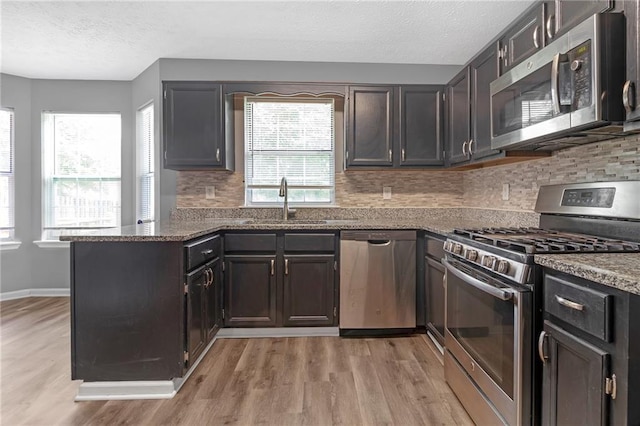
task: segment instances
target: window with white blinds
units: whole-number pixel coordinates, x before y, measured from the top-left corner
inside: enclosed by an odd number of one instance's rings
[[[143,222],[154,221],[154,202],[155,198],[154,189],[154,171],[155,167],[154,160],[154,107],[152,103],[138,110],[137,117],[137,126],[138,130],[137,143],[137,207],[137,220]]]
[[[0,240],[13,240],[15,236],[15,205],[14,150],[14,114],[13,110],[2,108],[0,111]]]
[[[334,203],[335,164],[334,155],[335,138],[334,123],[334,100],[329,98],[286,98],[246,97],[245,102],[245,191],[246,205],[276,205],[283,201],[278,195],[281,178],[286,177],[288,184],[288,200],[293,205],[330,205]]]
[[[89,114],[43,113],[43,176],[44,180],[43,199],[43,219],[44,239],[56,238],[60,230],[98,228],[119,226],[121,217],[121,114]]]

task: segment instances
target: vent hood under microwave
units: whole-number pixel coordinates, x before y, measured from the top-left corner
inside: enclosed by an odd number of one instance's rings
[[[625,113],[622,100],[623,85],[625,80],[626,28],[624,15],[619,13],[595,14],[491,83],[491,148],[505,150],[555,150],[567,147],[611,138],[621,134]]]

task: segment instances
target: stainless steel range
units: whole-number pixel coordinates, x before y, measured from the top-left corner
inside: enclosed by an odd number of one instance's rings
[[[446,318],[445,341],[445,378],[477,424],[493,424],[526,425],[539,423],[538,412],[541,367],[535,355],[534,339],[541,327],[542,292],[541,270],[534,262],[534,254],[598,252],[640,252],[640,181],[628,181],[546,186],[540,188],[536,209],[541,215],[539,228],[514,228],[456,229],[445,243]],[[572,301],[560,300],[568,306]]]

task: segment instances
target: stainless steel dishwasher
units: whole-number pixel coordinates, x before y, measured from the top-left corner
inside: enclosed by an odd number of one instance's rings
[[[341,335],[360,334],[366,330],[374,332],[403,331],[416,328],[416,231],[341,231],[340,254],[341,258],[340,273],[340,315],[339,326]]]

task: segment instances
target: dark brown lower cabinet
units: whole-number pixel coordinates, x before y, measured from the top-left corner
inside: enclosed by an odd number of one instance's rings
[[[276,325],[276,259],[275,255],[225,255],[225,283],[226,305],[224,324],[229,327],[250,326],[270,327]]]
[[[222,266],[222,261],[218,258],[208,264],[210,272],[210,279],[209,283],[205,288],[205,295],[204,300],[205,306],[204,310],[206,314],[206,327],[207,341],[211,340],[222,326],[223,322],[222,314],[223,306],[223,295]]]
[[[444,345],[445,300],[444,277],[445,270],[441,263],[425,256],[425,288],[426,324],[427,328],[441,345]]]
[[[608,375],[610,355],[606,352],[573,335],[546,320],[543,327],[548,346],[547,359],[543,366],[543,386],[542,417],[544,425],[579,425],[583,426],[607,424],[607,396],[605,392],[605,381]]]
[[[335,256],[330,254],[312,255],[284,255],[283,305],[283,325],[288,326],[332,325],[334,321],[334,277],[335,273],[334,266]]]
[[[186,280],[187,288],[187,292],[185,296],[186,310],[186,349],[188,353],[188,359],[185,360],[185,366],[188,366],[195,361],[205,348],[207,339],[205,311],[205,288],[208,282],[208,266],[204,265],[199,268],[187,274]]]

